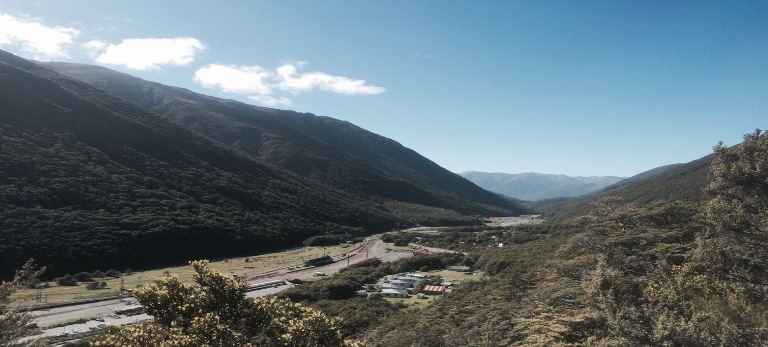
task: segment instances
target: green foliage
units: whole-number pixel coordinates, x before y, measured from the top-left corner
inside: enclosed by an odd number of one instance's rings
[[[90,273],[84,272],[79,272],[73,276],[76,281],[81,282],[92,282],[93,280],[92,276]]]
[[[109,269],[111,270],[108,270],[104,273],[104,277],[117,278],[123,275],[120,272],[113,269]]]
[[[721,273],[728,274],[731,280],[737,280],[753,283],[768,284],[768,135],[758,130],[753,133],[746,135],[742,143],[732,148],[725,147],[721,144],[715,147],[715,158],[712,166],[710,183],[707,187],[707,191],[711,198],[707,207],[707,215],[712,224],[712,228],[706,239],[708,250],[706,259],[702,259],[709,266],[719,268]]]
[[[341,273],[352,270],[352,269],[361,268],[371,268],[369,267],[375,268],[382,264],[383,263],[380,259],[376,258],[370,258],[365,260],[364,260],[354,264],[352,264],[339,270],[339,273]]]
[[[103,282],[93,281],[95,282],[91,282],[86,285],[86,289],[91,290],[103,289],[106,288],[107,284],[106,282],[102,281]]]
[[[746,136],[743,144],[729,148],[718,145],[712,158],[711,180],[706,190],[709,201],[652,199],[652,203],[612,196],[599,198],[588,205],[589,213],[575,219],[575,226],[536,234],[533,229],[482,233],[446,233],[444,240],[430,240],[474,251],[475,266],[494,276],[485,281],[469,283],[413,315],[387,319],[370,332],[366,342],[373,346],[407,345],[411,341],[442,346],[560,345],[569,346],[752,346],[768,344],[768,274],[768,194],[768,134],[758,131]],[[483,247],[485,236],[492,235],[507,239],[514,234],[533,238],[502,248]],[[476,244],[468,247],[473,237]]]
[[[69,274],[65,274],[67,275],[55,279],[56,283],[61,286],[76,286],[78,283],[76,279],[71,275]]]
[[[381,293],[372,293],[366,298],[357,297],[346,300],[320,300],[311,304],[313,308],[321,311],[329,316],[341,318],[340,329],[342,336],[347,337],[359,337],[368,329],[379,325],[381,321],[390,317],[394,317],[400,309],[383,299]]]
[[[290,299],[295,302],[315,302],[321,300],[336,300],[349,299],[355,297],[357,291],[363,285],[367,283],[373,283],[379,278],[385,276],[376,267],[356,267],[337,274],[333,276],[315,281],[305,283],[281,292],[278,297]]]
[[[394,233],[390,232],[385,234],[381,236],[381,241],[388,243],[392,243],[396,246],[406,246],[410,243],[413,242],[417,235],[413,233],[405,232],[400,232]]]
[[[768,285],[768,194],[768,135],[764,132],[758,130],[746,135],[740,145],[729,148],[720,144],[715,147],[710,180],[706,190],[710,199],[704,209],[709,226],[699,239],[690,262],[670,270],[648,295],[653,294],[662,307],[669,307],[676,297],[681,297],[689,300],[679,300],[679,308],[654,321],[657,326],[657,332],[672,339],[679,338],[686,342],[726,345],[763,345],[768,343],[768,333],[764,328],[768,323],[767,315]],[[686,325],[696,322],[695,329],[685,329]]]
[[[447,238],[454,238],[457,245],[464,245],[474,238],[478,244],[472,248],[476,267],[494,276],[483,282],[465,283],[446,297],[419,311],[414,322],[387,320],[365,341],[372,346],[381,346],[403,344],[410,340],[449,346],[555,345],[660,345],[666,340],[653,338],[663,329],[653,326],[654,318],[663,316],[650,300],[649,283],[664,283],[660,266],[673,267],[690,259],[696,235],[704,229],[699,205],[687,202],[662,203],[641,207],[613,198],[605,198],[592,205],[592,213],[578,220],[579,226],[550,225],[494,231],[490,233],[446,233]],[[495,235],[499,239],[522,233],[531,236],[531,240],[514,243],[502,248],[482,246],[482,238]],[[441,337],[434,342],[431,337]]]
[[[471,225],[477,223],[477,218],[472,216],[463,215],[455,210],[398,201],[389,201],[385,203],[385,207],[395,215],[408,223],[399,224],[399,229],[410,227],[417,225],[428,226],[452,226]],[[515,213],[523,213],[526,211],[521,207],[515,209]],[[503,212],[499,211],[491,215],[502,214],[510,214],[510,212]],[[489,212],[481,212],[485,215]]]
[[[359,238],[355,238],[347,233],[343,235],[318,235],[310,237],[303,241],[302,245],[307,247],[320,246],[329,246],[338,245],[351,240],[359,241]]]
[[[708,184],[709,172],[713,158],[712,154],[685,164],[670,165],[648,171],[594,193],[576,198],[558,199],[537,202],[531,205],[531,208],[538,211],[547,212],[546,217],[548,221],[557,222],[566,222],[573,218],[585,215],[590,213],[590,204],[598,199],[608,196],[620,197],[623,201],[643,205],[663,202],[680,201],[704,201],[706,197],[702,189]]]
[[[17,341],[29,333],[25,326],[32,320],[33,316],[28,312],[21,309],[16,305],[11,305],[11,296],[18,288],[28,288],[31,284],[38,283],[38,278],[46,269],[36,264],[33,259],[29,259],[21,268],[16,270],[14,279],[11,281],[4,281],[0,282],[0,314],[0,343],[0,347],[11,347],[38,346],[39,344],[34,341],[22,342]]]
[[[351,346],[356,344],[344,340],[338,330],[339,320],[330,319],[318,311],[280,299],[251,299],[245,297],[246,283],[209,270],[205,261],[192,262],[195,285],[183,284],[175,277],[161,278],[135,291],[135,296],[149,314],[155,316],[155,323],[144,323],[106,330],[104,334],[91,342],[91,346],[295,346],[331,346]]]
[[[462,263],[465,257],[462,253],[456,253],[446,252],[427,255],[422,255],[413,257],[403,258],[388,264],[387,272],[392,274],[396,273],[411,272],[418,271],[424,267],[425,267],[431,270],[439,270],[444,269],[451,265]],[[387,268],[380,268],[383,271]]]

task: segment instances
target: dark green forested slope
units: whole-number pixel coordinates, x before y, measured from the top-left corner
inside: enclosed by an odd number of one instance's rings
[[[309,236],[326,233],[358,233],[364,231],[387,230],[407,222],[397,218],[382,205],[339,191],[245,156],[131,103],[82,82],[65,77],[0,50],[0,202],[0,275],[6,275],[31,256],[49,267],[51,274],[100,268],[133,268],[177,261],[275,249],[299,242]]]
[[[394,213],[413,222],[425,224],[443,219],[458,218],[457,214],[506,215],[525,213],[524,209],[518,205],[480,188],[456,174],[452,173],[394,141],[372,133],[344,121],[308,114],[257,107],[229,100],[224,100],[146,81],[97,66],[45,62],[45,66],[72,77],[80,79],[148,108],[168,118],[230,146],[278,165],[300,175],[364,198],[384,201]],[[431,220],[429,214],[446,215]]]

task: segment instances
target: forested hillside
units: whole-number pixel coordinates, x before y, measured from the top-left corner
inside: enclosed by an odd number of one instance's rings
[[[49,268],[49,275],[100,268],[136,268],[186,260],[265,251],[300,244],[305,238],[323,234],[356,235],[416,225],[454,225],[474,222],[478,215],[510,215],[525,211],[521,207],[481,189],[394,142],[344,122],[323,117],[259,108],[151,83],[104,69],[106,75],[115,74],[129,82],[130,89],[117,80],[118,90],[133,92],[120,97],[0,50],[0,142],[0,207],[2,235],[0,241],[0,277],[33,256]],[[148,99],[168,107],[147,104]]]
[[[30,257],[35,257],[53,273],[100,268],[133,268],[177,261],[270,250],[298,243],[306,237],[327,233],[359,233],[392,228],[403,223],[381,206],[301,178],[233,151],[133,104],[84,83],[67,78],[2,52],[0,63],[0,139],[0,214],[2,273],[6,274]]]
[[[344,121],[302,113],[258,107],[229,100],[224,100],[147,81],[98,66],[61,63],[44,63],[46,67],[86,82],[150,109],[167,118],[231,147],[278,165],[299,175],[367,199],[383,200],[399,217],[421,224],[432,224],[459,217],[455,214],[505,215],[526,213],[522,207],[477,186],[394,141],[370,132]],[[429,215],[437,216],[431,221]]]

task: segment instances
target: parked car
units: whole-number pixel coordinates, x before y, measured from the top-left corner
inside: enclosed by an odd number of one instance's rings
[[[108,325],[107,323],[101,322],[103,323],[98,323],[98,324],[94,326],[90,326],[89,329],[93,331],[103,329],[107,327]]]

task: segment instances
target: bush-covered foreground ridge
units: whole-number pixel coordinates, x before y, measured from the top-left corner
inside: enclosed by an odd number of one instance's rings
[[[591,212],[574,220],[580,231],[559,233],[509,247],[479,249],[474,253],[479,268],[491,266],[495,275],[487,281],[463,288],[414,315],[389,320],[371,331],[364,341],[370,346],[412,345],[429,346],[752,346],[768,344],[768,177],[768,135],[760,130],[745,136],[743,143],[734,147],[716,146],[705,199],[698,201],[667,201],[646,205],[628,204],[615,197],[605,197],[593,202]],[[543,256],[548,248],[556,251]]]
[[[169,347],[224,346],[305,346],[313,347],[353,346],[357,344],[343,340],[338,329],[338,320],[327,317],[318,311],[282,299],[246,298],[246,283],[227,277],[208,268],[206,261],[191,262],[194,269],[194,284],[183,284],[175,277],[160,278],[134,292],[136,298],[155,319],[155,323],[142,323],[119,328],[111,328],[96,340],[91,342],[90,346],[165,346]]]

